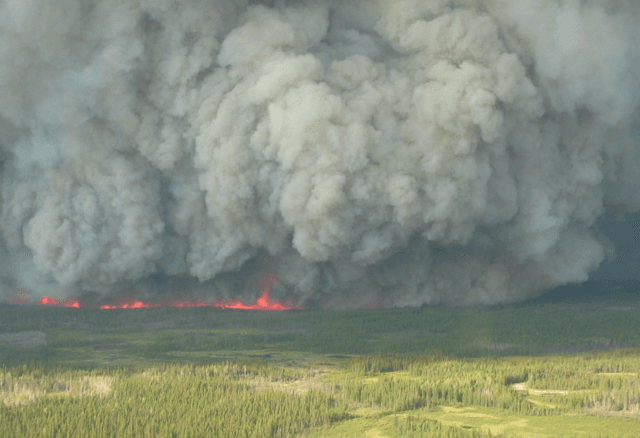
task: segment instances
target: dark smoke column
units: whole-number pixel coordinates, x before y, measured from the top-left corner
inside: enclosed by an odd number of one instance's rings
[[[295,296],[295,306],[349,307],[493,303],[523,300],[557,285],[585,281],[611,250],[607,240],[594,232],[593,225],[606,208],[632,213],[640,210],[639,139],[640,4],[633,1],[508,0],[249,1],[13,0],[0,3],[0,140],[2,163],[0,297],[8,303],[21,293],[32,302],[42,296],[57,298],[134,293],[155,297],[179,292],[206,300],[255,300],[260,292],[248,279],[265,270],[278,272],[272,298]]]

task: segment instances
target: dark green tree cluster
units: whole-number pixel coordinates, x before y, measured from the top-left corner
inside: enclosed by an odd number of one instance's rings
[[[420,408],[430,409],[440,405],[472,405],[505,409],[528,415],[557,415],[563,412],[578,412],[595,415],[613,412],[631,414],[640,412],[640,349],[612,352],[602,352],[579,356],[507,358],[457,359],[442,357],[426,357],[414,355],[378,355],[357,357],[345,365],[346,370],[357,375],[371,376],[366,379],[346,378],[338,383],[337,393],[351,401],[398,411]],[[558,391],[545,394],[549,407],[531,402],[523,389]],[[513,384],[522,384],[520,389]]]
[[[145,376],[125,371],[113,370],[114,381],[108,397],[86,396],[81,398],[64,396],[43,397],[31,405],[10,407],[0,403],[0,437],[103,437],[107,436],[130,437],[292,437],[299,436],[304,430],[338,421],[346,417],[345,407],[340,405],[332,396],[317,390],[309,390],[301,394],[265,389],[256,390],[248,381],[249,376],[265,373],[265,367],[235,364],[225,364],[217,366],[199,367],[177,365],[148,370]],[[11,371],[5,370],[3,376],[6,386],[15,385]],[[14,378],[20,380],[30,376],[23,374]],[[277,379],[278,373],[273,373],[272,379]],[[13,374],[21,374],[14,369]]]
[[[298,393],[285,385],[305,381],[311,374],[305,369],[274,366],[259,360],[220,363],[215,365],[180,365],[164,363],[148,367],[81,370],[27,366],[0,369],[0,437],[98,437],[107,436],[130,437],[293,437],[349,418],[349,409],[370,406],[397,417],[390,431],[398,437],[458,437],[483,438],[490,435],[485,431],[447,426],[416,414],[419,410],[430,411],[442,405],[457,406],[471,405],[499,408],[524,414],[549,416],[569,413],[581,415],[623,415],[630,421],[638,421],[640,409],[640,349],[577,356],[506,358],[460,359],[441,356],[379,355],[358,357],[346,363],[342,370]],[[545,394],[545,404],[533,403],[523,388],[548,390],[544,383],[562,392]],[[35,394],[35,399],[21,401],[10,396],[24,393]],[[109,382],[107,391],[96,390],[96,382]],[[564,390],[569,387],[585,389]]]

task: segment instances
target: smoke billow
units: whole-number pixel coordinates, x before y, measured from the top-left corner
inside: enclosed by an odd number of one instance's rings
[[[526,299],[557,285],[585,281],[611,248],[592,226],[608,207],[623,212],[640,211],[640,3],[632,0],[238,0],[0,0],[0,114],[1,198],[0,299],[8,302],[18,293],[29,297],[106,296],[128,290],[153,296],[180,292],[207,299],[251,299],[257,295],[255,276],[275,270],[281,280],[274,297],[293,296],[295,303],[345,309],[372,303],[382,306],[494,303]]]

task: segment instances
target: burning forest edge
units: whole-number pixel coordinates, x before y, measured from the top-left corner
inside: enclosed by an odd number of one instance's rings
[[[293,309],[281,312],[253,312],[235,308],[207,307],[174,308],[170,307],[120,308],[107,311],[97,308],[68,308],[63,306],[13,305],[0,306],[0,333],[40,332],[47,343],[41,349],[13,351],[12,355],[4,356],[5,361],[67,360],[57,348],[75,347],[81,340],[100,338],[108,344],[130,343],[136,347],[126,352],[130,360],[117,361],[123,364],[178,359],[170,352],[180,352],[182,360],[219,360],[225,356],[242,357],[243,351],[250,351],[254,354],[274,354],[274,358],[280,356],[273,351],[297,351],[313,355],[342,355],[386,353],[438,352],[459,357],[538,355],[632,348],[640,347],[640,300],[637,293],[607,297],[600,297],[591,301],[544,302],[477,308],[426,307],[418,308],[337,311]],[[96,352],[86,343],[77,351],[80,356],[90,360]],[[75,353],[67,359],[74,362]]]
[[[115,303],[106,303],[91,305],[86,305],[76,298],[58,299],[47,297],[43,297],[36,301],[35,305],[58,306],[73,308],[92,307],[103,309],[134,309],[168,307],[183,308],[206,307],[213,307],[227,309],[269,311],[300,310],[306,308],[302,306],[295,306],[290,299],[286,299],[281,302],[271,298],[271,289],[279,283],[277,274],[271,273],[259,278],[260,295],[253,304],[249,304],[239,300],[226,300],[205,301],[198,299],[193,300],[177,299],[145,301],[129,297],[122,298]],[[15,305],[24,305],[28,303],[23,294],[18,294],[10,304]]]

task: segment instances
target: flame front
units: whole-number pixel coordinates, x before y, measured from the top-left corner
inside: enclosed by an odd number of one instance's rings
[[[37,301],[36,300],[36,304],[43,305],[56,306],[73,307],[77,308],[81,306],[80,305],[77,299],[69,298],[62,300],[55,299],[47,297],[43,297]]]
[[[215,307],[229,309],[256,310],[269,311],[280,311],[294,309],[302,309],[302,307],[296,307],[290,302],[281,303],[270,298],[271,289],[279,283],[277,274],[274,272],[259,279],[259,283],[261,294],[254,304],[246,304],[241,301],[215,301],[209,302],[198,300],[185,300],[157,301],[148,303],[138,300],[133,300],[111,305],[105,304],[99,306],[100,309],[134,309],[164,307],[191,308],[198,307]],[[47,297],[43,297],[35,303],[41,305],[73,307],[82,307],[77,299],[68,298],[65,300],[59,300]]]

